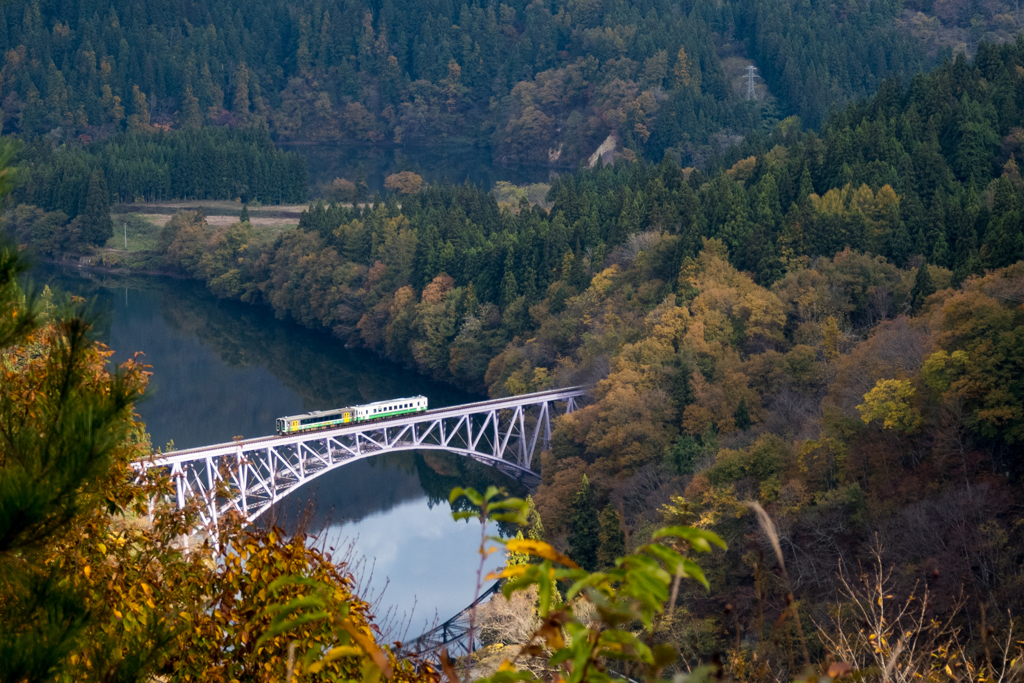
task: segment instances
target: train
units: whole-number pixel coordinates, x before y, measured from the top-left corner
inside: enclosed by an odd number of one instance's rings
[[[276,423],[277,435],[292,434],[335,427],[351,423],[359,423],[425,412],[428,408],[428,400],[424,395],[401,398],[323,411],[314,411],[303,414],[277,418]]]

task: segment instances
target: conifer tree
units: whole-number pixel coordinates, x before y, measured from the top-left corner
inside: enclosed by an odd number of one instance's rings
[[[912,312],[917,313],[922,307],[927,297],[936,292],[936,287],[932,281],[926,260],[922,262],[917,271],[914,285],[911,291],[911,299],[910,304]]]
[[[95,169],[90,176],[85,209],[83,213],[82,238],[87,244],[102,245],[113,235],[113,225],[110,215],[109,193],[104,174],[101,169]]]
[[[243,204],[240,214],[239,218],[239,222],[246,223],[250,222],[250,217],[247,206],[246,204]]]
[[[526,516],[528,524],[526,528],[526,538],[539,541],[544,540],[544,526],[532,496],[527,496],[527,502],[528,506]]]
[[[237,122],[241,125],[245,125],[249,123],[250,117],[249,72],[244,62],[238,66],[235,76],[236,82],[232,107]]]
[[[200,109],[199,100],[195,95],[191,85],[187,85],[183,96],[181,110],[179,114],[179,124],[181,128],[188,130],[197,130],[202,127],[203,119]]]
[[[90,325],[79,309],[69,308],[48,320],[41,319],[34,305],[25,306],[16,279],[27,267],[12,244],[0,243],[0,367],[4,367],[6,391],[0,391],[0,419],[4,426],[4,437],[0,442],[0,573],[4,578],[4,598],[0,605],[0,681],[50,680],[79,639],[91,616],[84,607],[84,597],[68,582],[60,580],[66,569],[48,562],[53,548],[82,515],[109,501],[100,484],[110,466],[112,451],[124,440],[131,421],[131,403],[140,388],[119,374],[106,380],[93,374],[98,362],[90,340]],[[32,410],[26,410],[26,394],[32,390]]]
[[[128,129],[133,132],[143,132],[149,130],[150,126],[150,115],[146,96],[137,85],[133,87],[133,112],[128,118]]]
[[[568,538],[572,558],[582,567],[592,572],[597,566],[600,535],[598,516],[591,486],[588,479],[584,473],[580,487],[576,492],[572,505],[572,516]]]
[[[626,552],[625,536],[622,530],[620,515],[613,505],[609,504],[601,513],[599,534],[600,544],[597,557],[597,569],[605,569],[614,567],[615,559],[624,556]]]
[[[734,418],[736,427],[744,431],[750,428],[752,422],[748,407],[745,398],[742,398],[734,414]]]

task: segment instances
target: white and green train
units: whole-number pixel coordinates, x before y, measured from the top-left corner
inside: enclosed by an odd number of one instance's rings
[[[428,399],[423,396],[408,397],[324,411],[315,411],[304,414],[278,418],[276,424],[278,434],[291,434],[334,427],[346,424],[364,422],[423,412],[428,409]]]

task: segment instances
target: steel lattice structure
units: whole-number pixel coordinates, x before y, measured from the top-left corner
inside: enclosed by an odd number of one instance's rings
[[[399,656],[414,656],[437,661],[442,650],[447,650],[449,656],[455,658],[470,654],[469,632],[470,612],[499,591],[504,583],[504,579],[500,579],[457,614],[441,624],[432,628],[415,639],[402,645],[398,652]],[[473,650],[480,642],[478,632]]]
[[[463,455],[498,468],[514,477],[537,479],[532,467],[535,453],[549,447],[552,417],[575,411],[578,399],[587,393],[588,387],[574,387],[437,409],[412,416],[293,435],[260,438],[173,452],[136,463],[140,469],[161,468],[168,470],[174,483],[178,509],[197,498],[202,501],[200,517],[204,526],[216,525],[218,518],[233,509],[251,522],[293,491],[328,471],[355,461],[388,452],[407,450],[443,450]],[[223,493],[225,486],[230,495],[217,495],[218,488]]]

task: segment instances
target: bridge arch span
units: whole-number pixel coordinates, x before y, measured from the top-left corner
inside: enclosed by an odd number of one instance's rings
[[[178,508],[199,499],[202,526],[216,525],[218,518],[233,509],[251,522],[300,487],[327,472],[359,460],[390,452],[413,450],[436,450],[452,452],[495,467],[514,477],[536,481],[540,478],[533,468],[535,454],[549,447],[553,417],[574,411],[588,387],[573,387],[432,410],[416,415],[301,434],[266,437],[173,452],[136,463],[140,469],[162,468],[172,476]]]

